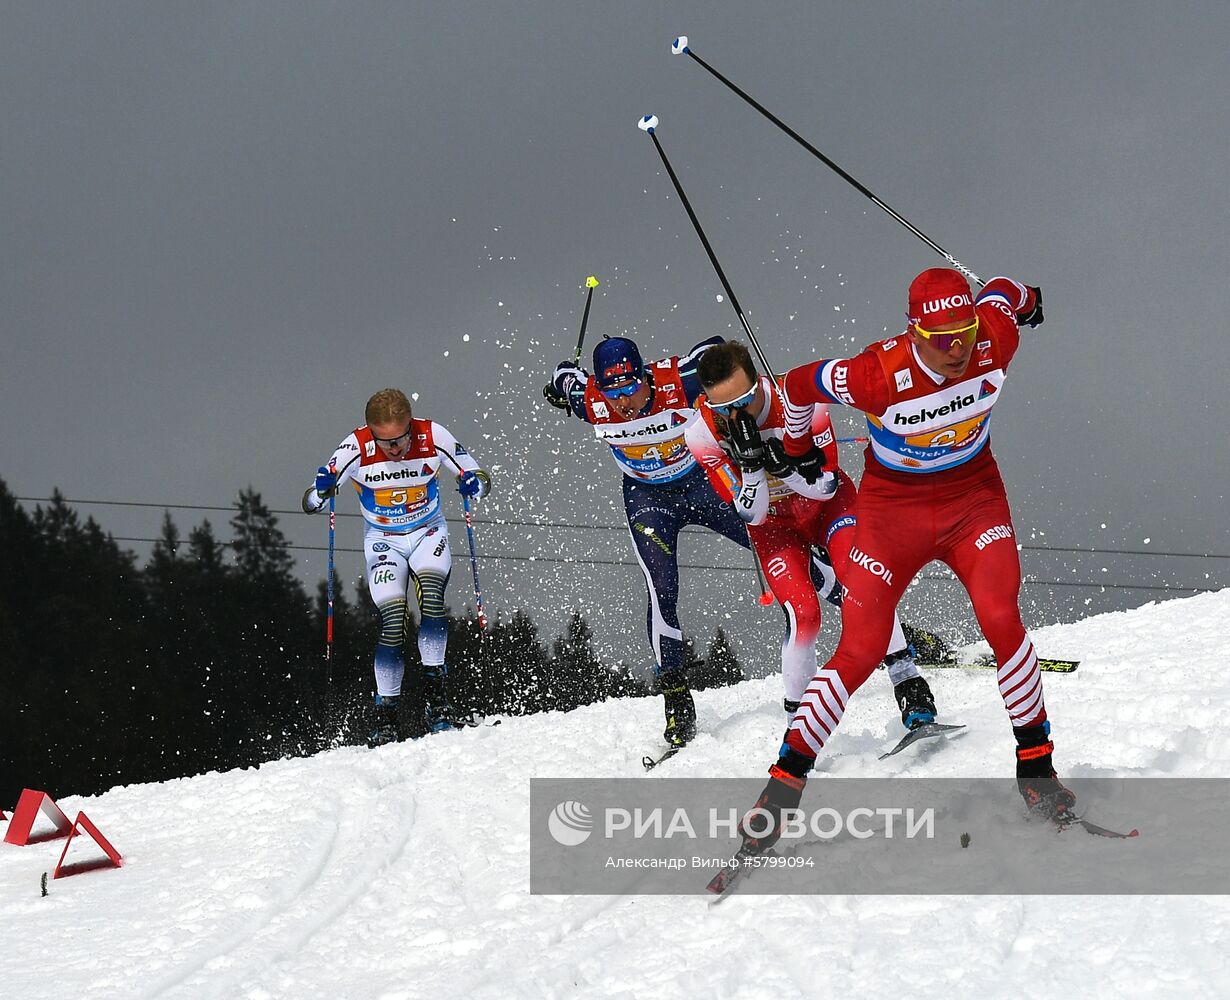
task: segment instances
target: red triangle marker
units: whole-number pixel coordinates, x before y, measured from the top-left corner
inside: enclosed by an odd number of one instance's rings
[[[25,846],[69,836],[72,825],[65,814],[50,796],[44,791],[29,789],[24,788],[3,841],[18,846]],[[30,837],[34,823],[40,812],[55,825],[53,832]]]
[[[79,812],[76,820],[72,827],[59,860],[51,878],[56,879],[102,868],[121,867],[121,856],[84,812]],[[82,830],[105,852],[106,858],[97,858],[65,865],[64,861],[73,840]]]

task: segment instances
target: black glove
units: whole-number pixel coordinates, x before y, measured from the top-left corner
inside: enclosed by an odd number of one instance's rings
[[[823,476],[825,469],[825,457],[822,449],[818,448],[813,444],[810,451],[792,461],[795,469],[809,485],[813,485]]]
[[[729,438],[733,457],[743,473],[750,473],[761,471],[765,466],[765,449],[755,419],[744,410],[738,410],[729,419]]]
[[[551,383],[543,388],[543,394],[550,404],[558,408],[565,410],[569,409],[569,396],[572,389],[578,385],[584,385],[588,378],[588,373],[581,369],[574,360],[569,359],[559,363],[555,369]]]
[[[543,387],[542,391],[545,398],[552,406],[565,410],[570,409],[567,397],[553,384],[548,384]]]
[[[767,474],[781,480],[794,471],[794,467],[786,453],[783,442],[777,438],[770,438],[764,442],[765,452],[764,466]]]
[[[1042,305],[1043,301],[1040,287],[1036,286],[1026,286],[1034,292],[1035,296],[1035,304],[1032,310],[1027,313],[1018,314],[1018,324],[1021,326],[1027,326],[1034,328],[1040,325],[1044,322],[1044,317]]]

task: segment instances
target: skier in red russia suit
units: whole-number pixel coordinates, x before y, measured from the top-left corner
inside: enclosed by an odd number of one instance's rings
[[[810,425],[815,402],[842,403],[866,412],[870,436],[849,565],[844,575],[843,630],[835,654],[810,682],[759,804],[772,817],[798,805],[808,771],[841,719],[847,702],[882,659],[901,593],[931,559],[947,563],[967,590],[980,626],[996,656],[998,685],[1017,740],[1017,784],[1031,811],[1060,822],[1070,813],[1076,798],[1056,777],[1038,659],[1022,623],[1018,602],[1021,572],[1012,519],[1002,479],[990,448],[989,421],[1020,340],[1020,326],[1042,323],[1041,290],[1004,277],[993,278],[976,297],[959,271],[933,267],[919,274],[909,287],[909,328],[849,358],[825,359],[792,369],[785,378],[787,430],[784,445],[789,456],[805,456],[813,447]],[[764,850],[780,836],[775,823],[756,830],[744,822],[745,847]]]

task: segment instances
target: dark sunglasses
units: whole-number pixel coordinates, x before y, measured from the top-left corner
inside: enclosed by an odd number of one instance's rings
[[[723,403],[707,402],[707,404],[712,411],[723,416],[728,416],[732,410],[743,408],[751,404],[754,399],[757,386],[753,385],[748,391],[735,399]]]
[[[403,434],[393,438],[385,439],[373,436],[373,440],[379,445],[386,450],[397,447],[403,444],[408,445],[411,437],[413,424],[411,423]]]

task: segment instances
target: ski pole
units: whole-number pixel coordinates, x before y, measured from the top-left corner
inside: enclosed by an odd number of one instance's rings
[[[768,587],[760,565],[759,557],[756,551],[749,532],[749,548],[751,552],[753,565],[756,574],[758,587],[760,591],[758,602],[763,606],[768,606],[772,604],[774,600],[774,596]]]
[[[771,392],[781,396],[775,373],[767,360],[717,257],[674,171],[656,134],[659,119],[653,115],[646,115],[638,123],[638,127],[647,132],[652,140],[665,168],[740,322],[769,380]],[[759,558],[749,535],[749,547],[760,593],[758,599],[760,604],[766,606],[772,603],[774,598],[767,585],[760,566]]]
[[[718,80],[745,101],[899,223],[947,260],[955,269],[980,286],[985,284],[982,279],[926,234],[906,219],[816,147],[691,50],[687,36],[679,36],[672,44],[672,53],[688,55]]]
[[[327,691],[331,686],[331,665],[333,641],[334,607],[334,563],[336,518],[335,505],[336,489],[329,495],[328,546],[327,569],[327,614],[326,635]],[[330,462],[329,471],[336,476],[334,463]]]
[[[477,615],[480,631],[486,629],[487,621],[483,607],[481,589],[478,572],[473,523],[469,498],[463,494],[462,499],[473,579]]]
[[[582,353],[582,347],[585,336],[592,300],[593,290],[601,284],[593,274],[586,278],[587,295],[580,327],[580,331],[575,352],[574,361],[579,364]]]
[[[593,291],[600,284],[596,276],[591,275],[586,278],[587,295],[574,357],[574,365],[579,365],[591,307]],[[569,406],[566,396],[559,395],[551,383],[543,387],[543,396],[554,406],[565,409]]]
[[[659,119],[654,115],[645,115],[638,122],[638,126],[650,136],[677,193],[741,324],[769,380],[774,393],[780,395],[774,371],[767,360],[718,259],[656,134]]]

